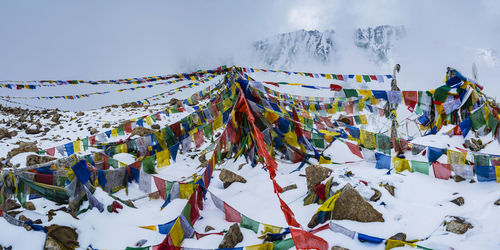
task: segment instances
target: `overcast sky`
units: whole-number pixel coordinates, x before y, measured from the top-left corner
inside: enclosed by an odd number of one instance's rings
[[[496,81],[500,76],[500,1],[400,1],[392,0],[370,1],[294,1],[290,0],[274,1],[267,0],[255,1],[216,0],[208,1],[140,1],[118,0],[114,1],[90,0],[85,1],[49,0],[42,1],[0,0],[0,80],[62,79],[111,79],[164,74],[201,68],[211,68],[223,64],[252,65],[245,57],[249,43],[280,33],[303,29],[335,29],[340,43],[351,43],[354,29],[360,27],[372,27],[385,24],[406,26],[408,36],[395,48],[391,62],[402,64],[401,78],[408,81],[402,85],[407,89],[436,86],[443,79],[445,66],[454,66],[470,77],[472,62],[478,64],[480,80],[494,96],[500,96],[500,89]],[[332,73],[390,73],[391,65],[378,65],[372,64],[359,57],[340,51],[342,59],[332,64]]]

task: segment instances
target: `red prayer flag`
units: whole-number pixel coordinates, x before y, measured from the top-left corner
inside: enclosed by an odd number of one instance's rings
[[[337,75],[337,79],[341,81],[343,81],[344,80],[343,75]]]
[[[204,140],[203,130],[200,130],[194,134],[194,139],[196,146],[196,148],[198,148],[203,144]]]
[[[94,135],[89,137],[89,142],[91,146],[95,144],[95,142],[96,136]]]
[[[177,122],[171,125],[170,126],[170,127],[174,134],[178,137],[180,136],[181,132],[180,122]]]
[[[418,92],[416,91],[402,91],[402,93],[404,100],[405,105],[408,106],[408,109],[413,112],[414,109],[418,101]]]
[[[55,147],[51,148],[50,148],[46,150],[46,153],[51,156],[54,156],[55,152]]]
[[[347,141],[346,140],[346,144],[352,153],[356,155],[362,159],[363,159],[362,153],[361,152],[358,146],[354,144]]]
[[[328,250],[328,243],[323,239],[322,238],[311,233],[300,229],[290,228],[290,231],[294,242],[297,249],[311,249],[324,250]]]
[[[335,84],[330,84],[330,89],[331,91],[335,91],[337,92],[342,90],[342,86]]]
[[[241,221],[241,214],[236,210],[224,202],[225,218],[227,221],[232,222],[240,223]]]
[[[377,79],[378,78],[374,75],[369,75],[370,79],[376,81]]]
[[[128,134],[132,132],[131,124],[130,122],[124,125],[124,131]]]
[[[436,178],[441,179],[447,180],[450,178],[452,169],[450,164],[444,164],[437,162],[433,162],[435,163],[432,163],[434,174]]]
[[[154,181],[160,195],[164,201],[166,198],[166,181],[158,177],[154,176],[153,177]]]

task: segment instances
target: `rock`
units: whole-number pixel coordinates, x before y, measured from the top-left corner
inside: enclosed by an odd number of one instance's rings
[[[499,199],[493,204],[499,206],[500,206],[500,199]]]
[[[23,215],[20,215],[18,219],[21,221],[25,222],[26,221],[30,220],[30,219]]]
[[[462,198],[461,196],[457,198],[450,201],[451,202],[459,206],[460,206],[464,205],[464,201],[465,203],[463,196]]]
[[[223,183],[225,188],[229,187],[232,183],[237,182],[246,183],[246,179],[245,179],[241,176],[233,172],[226,169],[222,169],[221,173],[219,174],[219,178]]]
[[[332,246],[331,250],[348,250],[350,249],[346,248],[339,246]]]
[[[90,134],[93,135],[97,134],[98,132],[99,131],[95,128],[91,128],[90,130]]]
[[[202,164],[206,162],[207,162],[206,155],[207,154],[201,154],[199,158],[198,159]]]
[[[60,114],[58,113],[54,113],[51,119],[51,121],[57,124],[61,122],[59,120],[60,118]]]
[[[457,217],[453,217],[453,220],[449,221],[450,222],[445,221],[444,224],[446,227],[446,231],[451,232],[457,234],[464,234],[468,229],[472,229],[474,227],[469,223],[462,219]]]
[[[54,224],[47,227],[47,236],[44,250],[45,249],[74,249],[79,247],[78,238],[78,234],[75,229],[67,226],[62,226]]]
[[[142,127],[135,127],[132,131],[130,135],[130,137],[134,136],[135,135],[141,136],[141,137],[146,135],[154,133],[154,130]]]
[[[283,193],[290,190],[297,189],[297,185],[296,184],[292,184],[287,186],[283,188],[281,189],[283,189],[282,193]]]
[[[56,160],[56,158],[49,156],[30,155],[29,155],[26,158],[26,165],[29,166],[30,166],[43,163],[50,162]]]
[[[205,228],[205,232],[210,232],[208,231],[214,230],[214,228],[210,226],[206,226]]]
[[[15,148],[8,152],[7,157],[8,158],[10,158],[18,154],[26,152],[38,152],[39,150],[39,148],[35,145],[38,143],[34,142],[20,142],[18,148]]]
[[[384,219],[381,213],[376,210],[348,183],[343,188],[340,194],[335,203],[335,206],[332,212],[332,219],[338,220],[342,220],[346,219],[361,222],[384,222]]]
[[[392,196],[395,196],[395,187],[393,185],[385,184],[384,187]]]
[[[158,130],[161,128],[159,124],[153,124],[152,126],[151,124],[151,129]]]
[[[40,219],[36,219],[36,220],[32,222],[35,224],[42,224],[42,220]]]
[[[306,175],[307,187],[308,191],[312,190],[312,188],[316,185],[320,183],[324,180],[329,177],[331,170],[327,168],[315,165],[310,165],[305,169]]]
[[[452,177],[455,182],[460,182],[466,180],[466,179],[458,175],[455,175]]]
[[[219,248],[234,248],[239,242],[243,241],[243,236],[237,223],[231,225],[229,229],[225,235],[222,241],[218,247]]]
[[[34,202],[26,201],[25,204],[25,209],[30,210],[34,210],[36,209],[34,204],[32,203]]]
[[[318,215],[318,213],[315,213],[310,220],[310,221],[307,226],[310,228],[313,228],[317,226],[320,222],[317,221]]]
[[[103,128],[110,128],[111,126],[111,124],[109,123],[105,123],[104,125],[103,123]]]
[[[179,100],[175,98],[172,98],[171,100],[170,98],[169,105],[174,106],[172,105],[177,105],[181,106],[182,105],[182,101]]]
[[[377,201],[381,198],[382,194],[380,191],[374,188],[371,189],[376,193],[370,198],[370,201],[376,202]]]
[[[83,116],[84,114],[85,113],[81,111],[77,113],[76,116]]]
[[[14,131],[9,132],[7,128],[0,128],[0,139],[6,138],[10,138],[9,139],[13,137],[17,136],[17,131],[14,130]]]
[[[346,116],[342,114],[341,114],[338,120],[339,121],[345,123],[343,124],[351,125],[350,119]]]
[[[389,239],[402,241],[406,241],[406,237],[407,237],[405,233],[400,232],[390,237]]]
[[[15,200],[9,199],[8,200],[0,205],[0,210],[8,211],[10,210],[14,210],[22,207],[21,206],[21,205],[16,202]]]

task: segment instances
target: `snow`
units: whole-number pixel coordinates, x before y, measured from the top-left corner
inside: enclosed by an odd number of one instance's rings
[[[436,249],[500,249],[500,206],[492,205],[500,196],[499,183],[459,181],[435,179],[431,170],[430,176],[407,172],[387,174],[387,170],[375,169],[375,163],[364,160],[352,154],[344,143],[336,140],[324,153],[337,163],[322,165],[332,170],[333,181],[339,184],[333,188],[333,192],[350,182],[366,200],[370,198],[375,187],[383,194],[378,202],[369,202],[383,215],[385,222],[366,223],[344,220],[335,222],[351,230],[377,237],[387,238],[399,232],[406,233],[409,240],[430,237],[417,244]],[[46,215],[50,209],[58,208],[57,204],[42,198],[31,200],[37,209],[20,213],[34,220],[41,219],[44,225],[57,224],[75,227],[79,235],[80,248],[84,249],[89,246],[100,249],[123,249],[143,239],[147,240],[146,245],[157,244],[164,240],[164,235],[138,227],[166,223],[178,216],[188,200],[175,199],[161,211],[163,200],[146,198],[135,201],[136,209],[125,206],[117,213],[99,212],[94,209],[80,215],[78,220],[60,210],[50,223]],[[241,157],[235,161],[229,160],[216,167],[209,191],[243,214],[259,222],[283,227],[287,225],[267,171],[260,164],[253,168]],[[21,130],[15,138],[0,140],[0,156],[5,156],[10,149],[16,147],[15,142],[37,140],[39,148],[45,149],[89,136],[88,127],[98,128],[99,133],[109,129],[102,128],[103,123],[110,122],[112,128],[125,120],[157,112],[163,109],[164,105],[153,105],[147,109],[139,108],[113,108],[108,112],[106,108],[86,110],[84,116],[76,116],[75,112],[66,112],[60,125],[54,126],[47,134],[27,135]],[[283,187],[295,183],[298,188],[281,194],[282,199],[289,205],[299,223],[305,227],[319,206],[318,204],[302,205],[306,194],[305,167],[300,171],[292,172],[300,165],[279,160],[276,181]],[[12,245],[14,249],[36,249],[42,247],[46,236],[40,232],[27,231],[21,227],[15,227],[0,218],[0,244],[4,246]],[[177,155],[177,161],[166,167],[159,169],[156,176],[173,181],[190,181],[193,173],[202,174],[199,159],[200,151]],[[207,225],[214,227],[216,232],[227,230],[232,223],[225,221],[223,212],[217,210],[208,193],[204,209],[194,227],[197,232],[204,233]],[[436,147],[461,148],[464,140],[461,136],[450,137],[442,133],[453,127],[445,127],[438,134],[413,138],[412,143]],[[328,230],[316,234],[329,242],[330,246],[337,245],[351,249],[384,249],[384,244],[374,245],[362,242]],[[281,81],[298,82],[326,86],[337,81],[274,73],[257,72],[250,75],[260,81]],[[442,224],[447,215],[463,217],[475,227],[463,235],[446,232]],[[282,85],[278,88],[266,84],[272,89],[286,93],[314,96],[334,97],[331,91],[307,89],[301,87]],[[217,248],[223,236],[212,235],[199,239],[184,239],[183,246],[188,247]],[[224,190],[219,174],[224,167],[246,178],[247,183],[234,183]],[[387,125],[387,121],[368,112],[369,124],[362,128],[378,133]],[[127,190],[121,190],[115,195],[125,200],[143,196],[136,183],[131,183]],[[241,228],[244,238],[236,247],[263,243],[252,230]],[[480,153],[500,154],[500,145],[490,134],[482,138],[485,143],[494,140]],[[42,101],[37,104],[50,106],[62,104],[72,110],[82,109],[81,102],[68,100],[60,100],[54,104]],[[175,122],[190,114],[189,110],[178,114],[162,115],[161,127]],[[170,98],[184,99],[208,86],[202,85],[170,96]],[[93,195],[107,206],[114,200],[98,187]],[[130,153],[115,154],[115,159],[127,164],[133,163],[136,159]],[[25,165],[26,156],[33,153],[22,153],[10,160],[15,164]],[[449,201],[459,196],[465,197],[465,204],[459,207]],[[389,82],[377,83],[367,87],[377,89],[388,89]],[[395,185],[395,197],[391,196],[387,190],[379,184]],[[426,160],[425,156],[406,154],[407,159]],[[402,119],[412,114],[402,112],[398,119]],[[107,100],[108,104],[119,101],[113,97]],[[50,124],[49,119],[42,119],[41,124]],[[1,114],[0,120],[13,118]],[[207,147],[211,142],[205,142],[202,148]],[[445,154],[439,161],[446,162]],[[81,208],[89,206],[86,200]],[[220,79],[213,79],[210,83],[215,83]],[[160,102],[169,102],[167,97]],[[161,90],[177,87],[173,85]],[[349,170],[353,176],[345,175]],[[135,98],[144,98],[140,94]],[[157,190],[153,182],[152,189]]]

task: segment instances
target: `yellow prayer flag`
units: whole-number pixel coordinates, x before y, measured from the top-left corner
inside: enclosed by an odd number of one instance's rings
[[[262,233],[260,234],[267,234],[265,233],[275,234],[279,233],[283,230],[282,229],[281,227],[277,227],[272,225],[267,225],[269,224],[262,223],[263,227],[264,225],[264,230],[260,232]]]
[[[112,129],[111,132],[111,136],[112,138],[116,138],[117,136],[117,129],[115,128],[116,129]]]
[[[357,90],[359,94],[360,95],[364,97],[371,97],[372,95],[372,91],[369,89],[359,89]]]
[[[336,200],[337,200],[341,193],[342,192],[337,192],[339,193],[335,194],[329,198],[318,208],[317,212],[324,211],[324,212],[333,211],[335,204]]]
[[[188,132],[190,134],[188,135],[193,135],[198,132],[198,127],[195,127]]]
[[[497,183],[500,183],[500,166],[495,166],[496,180]]]
[[[165,149],[161,151],[156,153],[157,165],[158,168],[163,168],[161,167],[169,166],[170,164],[170,153],[168,148]]]
[[[367,120],[367,116],[365,115],[359,115],[360,120],[362,125],[368,124]]]
[[[332,76],[329,74],[325,74],[325,78],[328,79],[332,79]]]
[[[325,159],[323,156],[320,156],[319,163],[319,165],[324,164],[332,164],[332,161],[330,160]]]
[[[245,250],[273,250],[273,243],[271,242],[268,243],[260,244],[248,246],[245,247]]]
[[[77,153],[81,151],[81,140],[78,140],[73,142],[74,153]]]
[[[361,83],[362,81],[362,76],[360,75],[355,75],[355,78],[356,82]]]
[[[372,149],[376,148],[376,143],[375,134],[371,132],[364,130],[360,129],[360,141],[363,146],[369,149]]]
[[[416,247],[416,244],[414,243],[410,243],[402,241],[390,239],[387,239],[386,247],[385,250],[388,250],[394,248],[401,247],[405,247],[403,246],[408,245],[412,247]]]
[[[221,127],[222,125],[222,115],[219,114],[214,120],[214,121],[213,129],[215,130]]]
[[[264,115],[264,116],[270,123],[274,123],[279,117],[278,115],[271,111],[267,110],[266,111]]]
[[[325,130],[318,130],[319,132],[329,136],[333,136],[334,137],[339,135],[339,133],[331,131]]]
[[[180,198],[183,199],[189,199],[192,194],[194,189],[193,184],[194,183],[181,183],[179,184],[180,194]]]
[[[466,155],[466,153],[451,150],[447,150],[446,155],[447,153],[447,163],[453,165],[465,165]]]
[[[150,230],[155,231],[157,231],[157,226],[155,225],[152,225],[148,226],[138,226],[141,228]]]
[[[180,246],[182,242],[184,237],[184,233],[182,229],[180,221],[180,217],[178,217],[171,229],[169,234],[172,240],[173,245],[177,247],[179,247]]]
[[[396,172],[401,172],[405,170],[408,170],[410,173],[411,171],[411,169],[409,163],[407,159],[402,159],[397,157],[393,157],[393,159],[392,159]]]
[[[379,104],[379,100],[375,98],[370,98],[370,99],[372,105],[376,105]]]
[[[152,121],[151,117],[149,116],[148,115],[145,119],[148,125],[152,125],[153,122]]]
[[[296,147],[300,146],[299,145],[298,143],[296,134],[293,132],[290,131],[285,134],[284,134],[286,142],[291,146]]]

